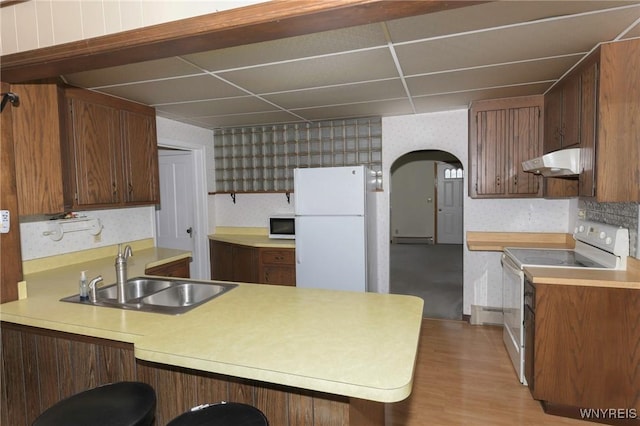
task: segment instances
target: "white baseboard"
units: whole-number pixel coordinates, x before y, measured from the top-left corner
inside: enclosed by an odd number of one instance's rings
[[[471,305],[471,313],[470,324],[475,325],[503,325],[503,312],[502,308],[498,307],[491,307],[476,305]]]

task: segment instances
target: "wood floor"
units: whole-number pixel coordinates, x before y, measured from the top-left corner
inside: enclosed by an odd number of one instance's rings
[[[456,425],[501,426],[525,425],[529,426],[562,425],[588,425],[592,423],[558,417],[545,414],[539,404],[531,396],[527,388],[519,383],[502,342],[502,331],[500,327],[471,325],[461,321],[424,319],[422,327],[420,345],[412,394],[407,400],[393,405],[387,412],[387,426],[452,426]]]

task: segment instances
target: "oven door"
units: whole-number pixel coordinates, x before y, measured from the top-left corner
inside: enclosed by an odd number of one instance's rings
[[[518,379],[521,383],[526,384],[526,380],[524,376],[524,347],[523,324],[523,299],[524,273],[509,257],[503,254],[501,262],[502,266],[503,296],[503,319],[504,323],[503,336],[503,340],[517,374]]]

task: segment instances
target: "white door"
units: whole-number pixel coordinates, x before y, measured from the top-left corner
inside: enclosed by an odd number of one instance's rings
[[[172,248],[191,251],[193,255],[190,272],[192,277],[197,276],[198,269],[196,265],[199,260],[195,249],[194,238],[196,234],[194,215],[194,190],[195,182],[193,154],[189,151],[159,150],[160,189],[161,205],[156,211],[156,229],[157,247]]]
[[[447,163],[438,162],[437,169],[438,180],[437,215],[437,243],[444,244],[463,244],[463,187],[464,183],[463,172],[462,168],[457,168]]]

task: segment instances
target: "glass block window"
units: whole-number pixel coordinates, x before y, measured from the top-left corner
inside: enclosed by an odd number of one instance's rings
[[[357,119],[247,127],[219,129],[214,132],[214,150],[216,173],[216,192],[221,193],[248,192],[288,192],[293,190],[293,172],[294,168],[366,165],[381,177],[382,165],[382,138],[381,117]]]

